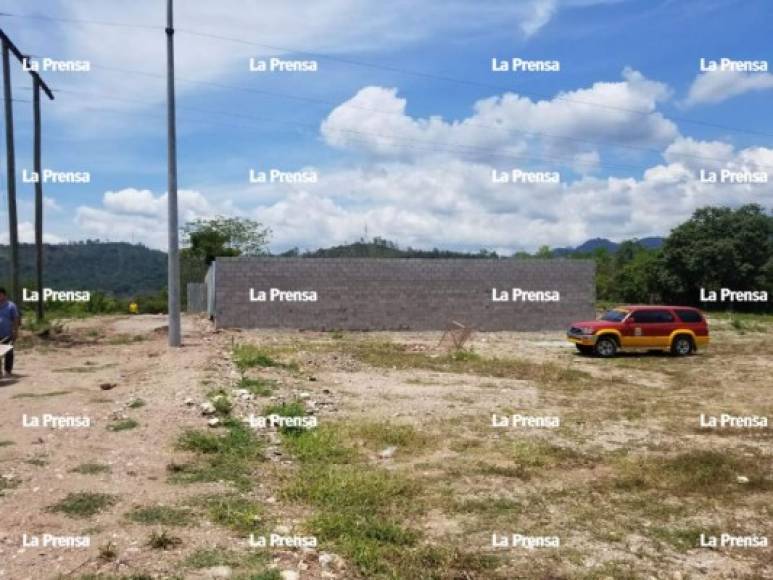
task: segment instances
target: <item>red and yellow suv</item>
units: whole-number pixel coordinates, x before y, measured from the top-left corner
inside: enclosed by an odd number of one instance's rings
[[[608,311],[599,320],[578,322],[573,323],[567,333],[567,337],[582,354],[595,354],[602,357],[613,357],[621,348],[656,349],[669,350],[673,355],[683,356],[691,354],[709,343],[709,331],[707,321],[699,309],[677,306],[621,306]]]

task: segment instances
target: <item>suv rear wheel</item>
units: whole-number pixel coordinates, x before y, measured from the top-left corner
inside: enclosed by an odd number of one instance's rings
[[[686,356],[692,353],[694,349],[694,345],[691,337],[687,335],[678,335],[673,341],[671,347],[671,354],[678,356]]]
[[[610,337],[602,337],[597,340],[594,349],[594,351],[598,356],[606,358],[612,357],[616,355],[618,348],[616,341]]]

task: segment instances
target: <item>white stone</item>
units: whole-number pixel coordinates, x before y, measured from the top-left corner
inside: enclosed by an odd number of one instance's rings
[[[390,446],[378,453],[378,457],[382,459],[388,459],[392,458],[397,450],[397,446]]]

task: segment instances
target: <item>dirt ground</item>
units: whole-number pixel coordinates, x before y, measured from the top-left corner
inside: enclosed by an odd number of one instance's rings
[[[448,578],[773,578],[773,548],[698,547],[695,537],[725,533],[773,538],[773,438],[771,429],[701,429],[699,415],[737,414],[773,417],[773,324],[740,330],[723,320],[713,324],[713,344],[705,351],[683,359],[648,353],[627,354],[610,361],[579,356],[559,333],[493,333],[472,336],[473,363],[455,361],[437,347],[440,333],[314,333],[283,331],[215,331],[205,318],[184,317],[184,348],[167,349],[163,316],[97,317],[67,322],[55,338],[25,337],[17,352],[16,376],[0,379],[0,570],[2,579],[125,577],[186,578],[238,577],[228,566],[190,566],[191,555],[212,549],[249,553],[243,536],[202,516],[195,524],[172,528],[180,542],[162,551],[148,546],[148,535],[157,528],[132,521],[126,515],[139,506],[193,506],[201,495],[228,493],[225,482],[171,484],[168,469],[188,456],[174,445],[185,428],[210,429],[200,407],[213,387],[233,392],[241,376],[230,359],[234,344],[253,343],[287,365],[260,370],[260,377],[272,383],[274,392],[262,399],[235,395],[235,416],[259,411],[266,403],[298,400],[324,424],[359,423],[409,426],[423,443],[368,456],[373,466],[407,474],[422,485],[421,508],[411,523],[427,544],[462,546],[467,552],[496,556],[496,567],[449,573]],[[284,500],[279,489],[298,466],[273,432],[264,434],[268,462],[254,473],[249,496],[272,514],[271,521],[289,529],[303,529],[314,509]],[[265,558],[266,569],[281,572],[284,578],[366,578],[343,552],[340,565],[329,567],[327,555],[339,559],[338,546],[323,545],[316,549],[274,549]],[[50,509],[71,493],[108,493],[115,502],[92,516],[77,517]],[[559,536],[560,548],[502,549],[491,545],[492,533]],[[492,428],[491,415],[558,416],[559,428]],[[23,540],[46,535],[89,537],[89,547],[59,548],[25,546]],[[55,429],[28,425],[46,414],[89,417],[89,427]],[[408,357],[395,355],[394,364],[373,345],[397,344]],[[99,473],[72,471],[85,464],[101,464]],[[138,423],[132,428],[114,429],[128,418]],[[115,546],[118,555],[104,558],[105,546]],[[499,366],[515,358],[521,367]]]

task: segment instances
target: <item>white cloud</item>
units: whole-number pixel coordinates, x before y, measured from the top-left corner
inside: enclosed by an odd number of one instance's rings
[[[530,14],[521,22],[520,27],[523,33],[527,37],[532,36],[551,20],[555,13],[558,7],[558,0],[536,0],[531,3]]]
[[[611,141],[621,144],[663,146],[678,136],[677,126],[656,111],[658,103],[670,97],[667,85],[645,78],[640,72],[625,68],[620,82],[597,82],[589,88],[562,93],[550,100],[535,101],[511,92],[475,102],[473,115],[460,121],[446,121],[440,117],[414,118],[406,114],[406,100],[397,96],[397,89],[373,86],[363,88],[350,99],[333,110],[322,123],[321,132],[327,143],[335,147],[402,159],[424,157],[441,153],[483,159],[498,156],[515,157],[533,155],[535,145],[541,146],[541,153],[550,156],[566,156],[566,165],[594,159],[595,146],[586,142]],[[603,107],[593,105],[603,103]]]
[[[31,244],[35,243],[35,232],[34,225],[32,222],[24,221],[18,223],[18,238],[20,243]],[[66,239],[55,234],[49,233],[44,231],[43,239],[44,243],[56,244],[65,242]],[[9,244],[9,238],[8,231],[4,230],[0,235],[0,243],[5,244]]]
[[[43,200],[44,208],[46,211],[61,212],[63,208],[58,204],[56,200],[52,198],[44,196]]]
[[[698,74],[690,87],[686,98],[681,104],[688,107],[703,104],[715,104],[749,92],[773,89],[773,74],[767,73],[749,73],[733,71],[722,71],[718,70]]]
[[[152,247],[165,249],[167,245],[167,193],[155,196],[151,191],[128,188],[115,192],[109,191],[104,194],[101,207],[81,206],[77,208],[75,220],[84,237],[96,237],[106,240],[124,240],[144,243]],[[180,226],[197,218],[232,214],[234,210],[229,202],[212,203],[199,192],[185,189],[178,191],[178,213]]]
[[[584,177],[570,183],[538,185],[493,184],[489,163],[437,157],[406,161],[375,162],[363,168],[324,172],[317,184],[275,191],[271,201],[236,208],[217,206],[197,191],[181,195],[181,213],[190,219],[221,214],[249,216],[269,226],[273,232],[272,248],[279,250],[290,247],[313,248],[354,241],[365,234],[384,237],[405,245],[465,249],[496,248],[511,252],[521,249],[534,250],[542,245],[559,246],[576,245],[592,237],[622,239],[663,234],[689,217],[696,208],[708,205],[736,206],[754,202],[769,206],[773,185],[739,185],[700,183],[701,162],[683,155],[727,154],[727,169],[757,171],[773,166],[773,149],[755,148],[736,151],[723,143],[679,139],[666,149],[664,163],[649,167],[640,178]],[[127,204],[116,206],[113,198],[104,197],[102,208],[80,207],[77,220],[84,233],[115,239],[133,239],[163,249],[166,245],[164,196],[152,195],[153,202],[162,209],[157,217],[138,212],[124,213]],[[145,195],[125,193],[129,197]]]

